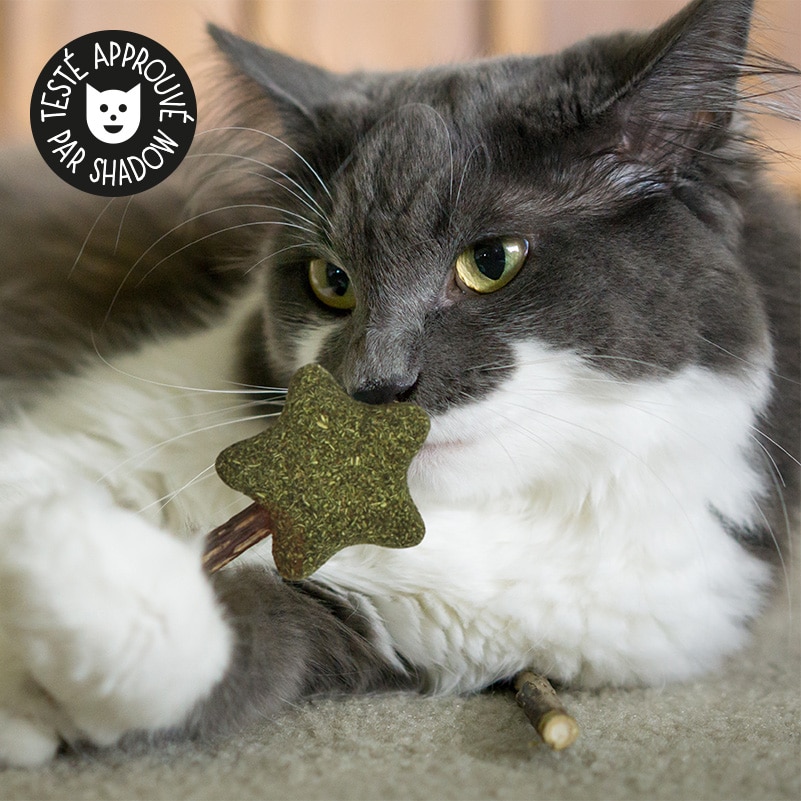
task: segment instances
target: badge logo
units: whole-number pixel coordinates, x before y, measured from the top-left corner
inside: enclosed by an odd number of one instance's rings
[[[46,64],[35,85],[31,101],[30,115],[32,134],[41,155],[55,173],[72,186],[93,194],[112,197],[135,194],[155,186],[173,172],[184,158],[194,137],[197,113],[195,95],[188,75],[172,54],[154,40],[132,32],[109,30],[85,35],[65,45]]]
[[[135,134],[140,125],[140,83],[127,92],[112,89],[100,92],[87,83],[86,88],[86,119],[89,130],[98,140],[111,144],[125,142]]]

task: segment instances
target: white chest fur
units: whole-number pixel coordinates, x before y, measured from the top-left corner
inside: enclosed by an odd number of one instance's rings
[[[571,357],[556,358],[529,350],[520,354],[520,362],[537,368],[520,370],[508,385],[478,405],[434,421],[430,443],[411,470],[411,481],[428,529],[423,544],[406,552],[364,547],[343,551],[319,572],[322,578],[370,595],[398,650],[413,663],[427,665],[434,690],[474,689],[529,664],[557,679],[584,683],[660,683],[706,671],[743,642],[747,620],[757,612],[770,571],[727,535],[714,509],[741,523],[757,518],[760,480],[748,463],[749,425],[765,394],[764,383],[736,381],[693,367],[668,380],[624,384],[590,375]]]
[[[682,521],[685,527],[667,527],[657,518],[622,521],[613,530],[602,530],[591,517],[569,519],[553,514],[544,503],[517,510],[423,508],[428,530],[423,544],[409,551],[388,551],[366,546],[345,550],[320,571],[319,577],[370,596],[397,649],[408,659],[429,669],[433,690],[472,690],[530,665],[554,678],[590,685],[602,683],[653,683],[684,678],[710,668],[743,642],[744,622],[759,609],[761,588],[768,576],[765,567],[747,554],[723,532],[711,516]]]

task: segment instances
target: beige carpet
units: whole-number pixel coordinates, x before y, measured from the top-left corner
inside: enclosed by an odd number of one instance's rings
[[[508,694],[497,693],[468,698],[427,699],[409,695],[325,702],[307,706],[210,751],[177,745],[164,752],[133,756],[116,753],[63,758],[43,771],[0,770],[0,800],[30,799],[426,799],[698,799],[752,801],[801,800],[801,610],[798,603],[800,583],[796,572],[791,603],[785,591],[758,625],[751,646],[718,675],[688,685],[646,690],[563,693],[563,698],[582,725],[582,734],[574,747],[560,754],[529,744],[536,736]]]

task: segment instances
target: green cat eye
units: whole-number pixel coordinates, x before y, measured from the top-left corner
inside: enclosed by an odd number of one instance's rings
[[[522,267],[528,253],[528,243],[524,238],[508,236],[485,239],[465,249],[457,258],[455,264],[455,272],[458,283],[466,288],[482,294],[492,293],[500,289],[512,280]]]
[[[340,267],[323,259],[312,259],[309,265],[309,283],[316,297],[324,304],[334,309],[347,310],[354,308],[356,302],[351,281],[346,271]]]

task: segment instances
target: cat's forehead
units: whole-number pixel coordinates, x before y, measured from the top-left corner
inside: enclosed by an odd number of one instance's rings
[[[510,120],[497,96],[475,90],[463,76],[433,85],[427,95],[422,91],[400,94],[397,105],[383,108],[351,139],[346,156],[326,178],[333,196],[332,229],[339,235],[376,249],[411,247],[415,241],[439,242],[443,247],[458,247],[489,233],[507,233],[508,217],[515,207],[516,183],[525,183],[527,197],[538,181],[537,142],[527,141],[528,163],[512,151],[517,143],[508,148],[499,135],[500,129],[510,129],[516,137],[514,120]],[[472,103],[464,95],[472,95]]]
[[[568,109],[590,106],[599,86],[588,86],[580,68],[569,82],[561,78],[560,59],[513,57],[457,67],[432,69],[389,78],[378,76],[374,87],[364,93],[361,104],[332,115],[336,125],[345,119],[344,150],[347,154],[334,171],[331,179],[347,186],[348,182],[363,189],[380,185],[405,194],[436,190],[437,197],[455,195],[495,176],[509,179],[538,166],[538,154],[548,152],[546,161],[562,148],[577,127]]]
[[[378,199],[382,188],[385,194],[419,192],[427,185],[438,185],[443,175],[458,158],[459,139],[451,121],[447,120],[433,106],[415,102],[402,105],[383,114],[363,130],[354,140],[349,156],[331,178],[347,189],[371,190],[364,197],[373,202]],[[364,184],[369,179],[369,187]]]
[[[448,124],[430,107],[419,104],[407,104],[386,115],[357,140],[345,163],[330,178],[332,192],[335,200],[332,212],[332,228],[337,244],[351,253],[358,251],[366,263],[393,252],[399,255],[422,241],[428,251],[438,243],[443,247],[450,237],[455,204],[464,203],[473,190],[469,166],[463,153],[463,143]]]

